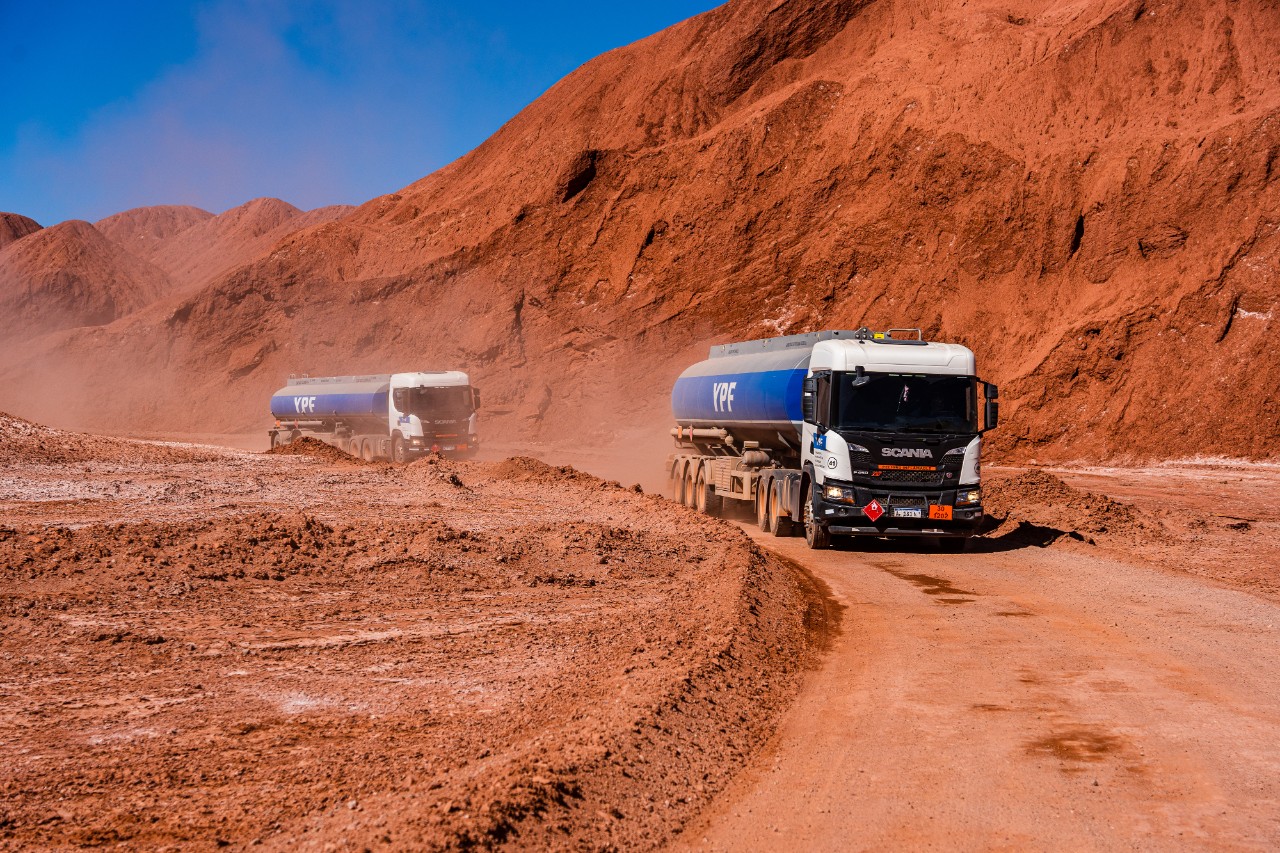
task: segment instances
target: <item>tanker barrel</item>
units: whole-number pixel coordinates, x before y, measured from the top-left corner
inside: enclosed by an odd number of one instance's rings
[[[680,428],[680,435],[673,431],[673,435],[710,443],[736,444],[740,447],[754,441],[761,450],[787,452],[799,444],[802,423],[801,394],[812,351],[812,344],[773,351],[721,354],[726,348],[716,347],[714,356],[690,366],[677,379],[672,392],[672,413]]]

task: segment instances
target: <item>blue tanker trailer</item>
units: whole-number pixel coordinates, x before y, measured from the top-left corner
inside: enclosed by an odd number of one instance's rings
[[[685,504],[714,515],[734,501],[754,509],[760,528],[783,537],[802,530],[810,547],[826,547],[835,535],[934,536],[945,547],[961,548],[982,523],[979,456],[982,434],[998,423],[998,388],[977,378],[973,352],[960,345],[924,341],[918,329],[877,332],[862,330],[834,330],[713,346],[707,359],[689,367],[677,378],[672,393],[673,435],[678,449],[667,461],[673,494]],[[985,401],[979,425],[979,393]]]
[[[270,410],[276,421],[269,434],[273,448],[308,435],[366,460],[385,459],[402,462],[431,452],[459,458],[474,456],[478,449],[477,416],[479,393],[462,371],[445,371],[353,376],[289,378],[288,384],[271,395]]]

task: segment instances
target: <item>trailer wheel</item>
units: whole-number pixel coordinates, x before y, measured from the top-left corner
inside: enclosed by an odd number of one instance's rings
[[[810,549],[819,550],[828,548],[831,544],[829,530],[814,516],[811,492],[811,487],[806,486],[803,492],[803,522],[806,544]]]
[[[762,532],[767,533],[772,532],[771,510],[769,504],[771,490],[767,483],[762,482],[757,486],[756,497],[757,523]]]
[[[768,507],[770,524],[774,537],[789,537],[793,535],[794,524],[792,519],[781,514],[780,498],[775,489],[771,490]]]
[[[697,499],[695,487],[694,472],[691,468],[687,468],[683,477],[682,498],[682,503],[686,506],[692,508],[696,508]]]
[[[407,456],[405,448],[405,444],[401,436],[397,435],[393,438],[392,447],[392,453],[393,461],[399,464],[403,464],[407,462]]]
[[[364,461],[369,462],[374,461],[374,454],[373,443],[367,440],[365,440],[360,442],[360,456]]]
[[[721,497],[714,492],[714,485],[707,482],[704,471],[700,470],[696,480],[695,497],[698,511],[708,515],[716,516],[720,514],[723,502]]]

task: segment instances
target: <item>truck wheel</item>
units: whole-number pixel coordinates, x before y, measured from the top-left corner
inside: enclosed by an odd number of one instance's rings
[[[695,489],[695,497],[698,511],[708,515],[716,516],[720,514],[722,506],[722,498],[714,493],[714,485],[707,482],[704,472],[699,472]]]
[[[803,522],[806,544],[810,549],[819,550],[828,548],[830,544],[830,535],[826,528],[814,515],[810,488],[806,487],[803,494]]]
[[[682,497],[682,502],[685,506],[696,509],[696,494],[693,470],[687,468],[683,478]]]
[[[398,435],[393,438],[392,449],[393,461],[399,464],[403,464],[407,461],[407,457],[404,440]]]
[[[766,484],[761,484],[757,490],[757,498],[756,502],[757,516],[757,522],[762,532],[767,533],[772,532],[772,523],[770,501],[770,490]]]
[[[775,537],[789,537],[793,535],[794,525],[792,519],[781,514],[780,499],[776,492],[771,490],[768,506],[771,531]]]
[[[360,443],[360,457],[367,462],[372,462],[374,459],[374,454],[373,443],[367,440]]]

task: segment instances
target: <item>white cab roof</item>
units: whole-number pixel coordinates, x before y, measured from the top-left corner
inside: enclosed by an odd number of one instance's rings
[[[466,373],[459,371],[443,371],[439,372],[428,372],[398,373],[390,375],[390,385],[394,388],[466,386],[470,384]]]
[[[972,351],[962,345],[930,342],[833,339],[821,341],[814,346],[809,370],[853,371],[859,365],[869,372],[898,373],[919,373],[970,376],[975,375],[975,358]]]

